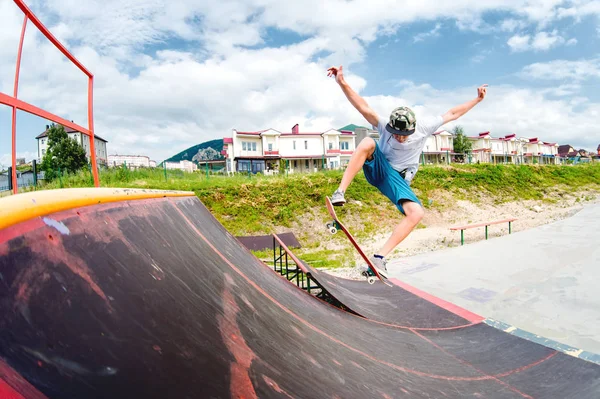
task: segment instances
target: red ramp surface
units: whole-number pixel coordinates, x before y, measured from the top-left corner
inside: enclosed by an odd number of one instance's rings
[[[107,190],[94,189],[102,198],[97,205],[48,207],[48,194],[36,193],[9,197],[53,212],[30,212],[33,218],[22,217],[0,231],[0,322],[1,392],[13,392],[14,397],[83,398],[413,398],[596,398],[600,396],[600,367],[510,335],[490,341],[490,331],[480,324],[469,328],[424,331],[385,325],[341,311],[305,293],[265,266],[220,225],[196,197],[171,197],[123,200],[127,197],[115,190],[121,201],[106,203]],[[17,206],[2,199],[0,204],[18,211]]]

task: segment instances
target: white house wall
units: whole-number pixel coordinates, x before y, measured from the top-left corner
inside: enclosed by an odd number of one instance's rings
[[[292,137],[286,135],[280,139],[279,155],[282,157],[291,157],[314,156],[323,154],[323,142],[321,136],[299,136],[301,135]]]

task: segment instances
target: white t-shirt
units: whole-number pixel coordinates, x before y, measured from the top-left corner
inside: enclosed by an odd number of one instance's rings
[[[377,128],[380,136],[378,143],[380,149],[392,167],[399,172],[407,168],[405,179],[410,182],[418,170],[420,162],[420,157],[426,141],[428,137],[437,131],[443,124],[443,119],[441,115],[435,117],[423,118],[417,118],[416,128],[414,134],[413,132],[403,144],[394,139],[390,133],[386,129],[386,125],[389,121],[380,117]]]

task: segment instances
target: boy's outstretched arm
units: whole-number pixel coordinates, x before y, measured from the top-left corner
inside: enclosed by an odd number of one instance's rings
[[[348,84],[344,79],[342,66],[338,67],[332,67],[328,69],[328,76],[335,76],[337,82],[350,102],[365,118],[371,125],[376,127],[378,124],[378,116],[375,112],[362,97],[357,94]]]
[[[487,83],[478,88],[478,94],[477,98],[452,108],[443,115],[443,124],[448,122],[453,121],[459,118],[470,110],[476,105],[484,99],[487,92]]]

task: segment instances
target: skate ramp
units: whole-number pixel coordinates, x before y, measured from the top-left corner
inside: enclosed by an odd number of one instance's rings
[[[600,366],[516,337],[480,323],[461,328],[420,330],[383,324],[345,312],[309,295],[269,269],[237,241],[192,194],[110,189],[69,189],[26,194],[0,199],[0,396],[10,398],[186,398],[195,397],[232,398],[399,398],[403,397],[570,398],[597,398],[600,394]]]

